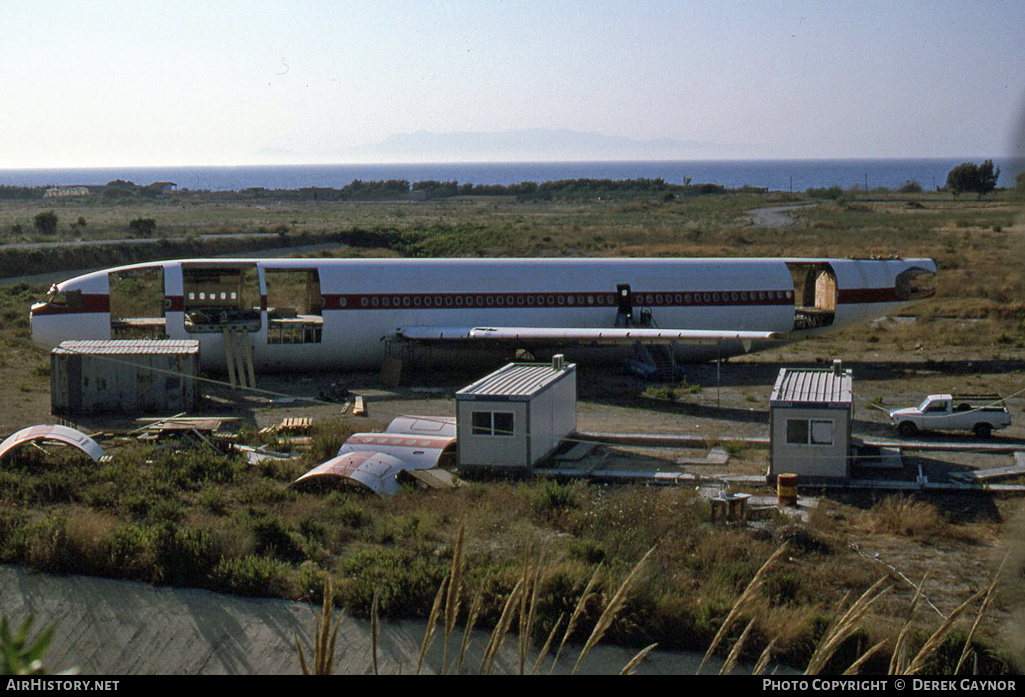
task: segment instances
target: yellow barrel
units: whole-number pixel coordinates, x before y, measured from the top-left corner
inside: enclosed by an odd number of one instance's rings
[[[777,497],[779,506],[793,506],[797,504],[798,490],[798,475],[791,473],[777,475]]]

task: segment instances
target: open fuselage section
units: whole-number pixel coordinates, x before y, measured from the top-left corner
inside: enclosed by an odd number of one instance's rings
[[[177,260],[125,266],[80,276],[53,286],[47,300],[32,307],[33,340],[49,347],[68,339],[161,338],[200,340],[203,367],[224,367],[226,332],[245,333],[258,369],[374,367],[390,353],[412,356],[430,354],[432,361],[478,354],[488,343],[415,342],[402,339],[402,329],[447,327],[608,328],[623,325],[681,329],[778,332],[796,336],[837,330],[891,314],[929,292],[917,287],[918,279],[936,272],[931,260],[770,259],[325,259]],[[756,350],[763,346],[724,341],[713,347],[681,344],[674,347],[679,359],[699,359]],[[561,350],[575,358],[574,345],[554,346],[547,342],[544,349]]]

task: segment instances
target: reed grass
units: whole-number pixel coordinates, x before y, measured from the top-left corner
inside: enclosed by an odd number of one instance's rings
[[[624,580],[604,610],[579,655],[572,671],[574,675],[588,654],[602,639],[617,616],[623,608],[629,593],[649,558],[654,552],[656,548],[652,547],[634,567]]]
[[[932,634],[912,660],[906,670],[904,674],[912,675],[920,673],[926,668],[927,662],[942,645],[944,640],[959,616],[973,603],[986,594],[980,591],[972,596],[956,609],[949,616]]]
[[[888,638],[879,642],[867,650],[853,663],[844,671],[842,675],[847,676],[858,674],[863,666],[878,653],[890,642]]]
[[[454,550],[448,585],[448,589],[445,600],[444,625],[444,635],[442,669],[442,673],[447,672],[449,639],[454,629],[459,612],[463,589],[463,575],[465,567],[464,553],[465,535],[465,521],[460,525]]]
[[[443,601],[450,583],[450,577],[446,577],[441,583],[436,594],[427,622],[427,627],[422,641],[415,672],[419,674],[421,670],[425,657],[430,646],[433,641],[436,631],[437,622],[442,610]]]
[[[543,645],[537,656],[531,671],[532,675],[536,674],[542,663],[549,653],[551,648],[552,643],[560,627],[565,616],[564,614],[560,614],[547,636],[546,640]]]
[[[970,652],[972,641],[979,626],[994,597],[994,592],[1007,562],[1008,557],[1006,554],[1003,560],[995,575],[991,584],[987,591],[983,602],[966,639],[964,648],[956,666],[953,674],[957,675],[968,656]]]
[[[470,604],[463,636],[460,647],[459,657],[456,667],[456,673],[461,672],[469,645],[472,633],[483,606],[483,591],[479,588],[475,593]]]
[[[747,625],[729,653],[726,660],[720,670],[719,675],[729,675],[736,665],[742,650],[751,631],[755,623],[756,619],[752,618]]]
[[[487,675],[492,672],[494,661],[505,640],[511,624],[520,595],[523,591],[524,580],[520,578],[507,597],[497,624],[492,632],[480,666],[479,673]]]
[[[342,618],[341,614],[331,627],[334,613],[334,596],[330,575],[325,580],[321,617],[315,622],[315,629],[314,662],[312,672],[307,662],[298,634],[294,633],[295,642],[301,669],[304,675],[333,675],[335,657],[335,643]]]
[[[763,675],[771,660],[777,639],[773,637],[766,645],[755,664],[752,670],[752,675]]]
[[[816,675],[821,673],[826,667],[839,647],[857,632],[861,620],[872,606],[876,604],[891,588],[885,586],[889,581],[888,577],[883,577],[863,593],[840,619],[830,627],[826,634],[819,642],[805,670],[805,675]]]
[[[374,675],[379,675],[378,653],[379,635],[379,594],[375,593],[372,601],[371,618],[371,648]]]
[[[703,668],[719,646],[733,622],[754,600],[761,586],[770,567],[787,552],[788,544],[784,543],[764,562],[733,605],[705,653],[695,674],[700,674]]]
[[[558,662],[566,643],[575,630],[577,622],[584,611],[587,604],[595,594],[595,590],[603,564],[599,563],[587,584],[582,592],[578,597],[559,646],[553,659],[549,672],[551,674],[554,670]]]
[[[646,647],[636,654],[624,667],[621,671],[619,675],[631,675],[635,674],[636,670],[651,651],[657,648],[658,644],[654,643]]]

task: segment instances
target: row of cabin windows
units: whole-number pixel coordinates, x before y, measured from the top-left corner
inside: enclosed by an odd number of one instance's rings
[[[509,412],[499,412],[475,411],[471,413],[472,435],[510,437],[514,435],[514,414]]]
[[[435,296],[364,296],[359,299],[362,307],[418,307],[422,305],[429,307],[493,306],[573,305],[616,304],[615,295],[535,295],[521,295]],[[792,298],[792,291],[745,291],[741,292],[718,293],[635,294],[633,303],[653,305],[702,303],[735,301],[787,299]],[[344,308],[347,304],[347,298],[341,297],[338,303]]]
[[[191,290],[188,294],[188,298],[191,302],[197,299],[203,301],[228,300],[226,299],[237,300],[238,297],[237,292],[233,291],[229,293],[223,291],[219,292],[211,292],[208,294],[203,291],[197,293]]]
[[[793,445],[834,445],[834,421],[817,419],[787,419],[787,443]]]

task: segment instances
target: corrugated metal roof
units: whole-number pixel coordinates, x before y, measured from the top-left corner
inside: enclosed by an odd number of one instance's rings
[[[553,369],[552,364],[520,363],[511,363],[455,393],[457,397],[469,397],[528,398],[576,369],[574,364],[569,364],[560,370]]]
[[[109,355],[193,354],[199,352],[199,342],[195,340],[76,340],[74,341],[65,341],[51,351],[55,354]]]
[[[849,370],[842,371],[838,374],[832,369],[807,369],[795,370],[781,369],[770,399],[770,406],[776,406],[780,403],[803,404],[837,404],[850,403],[852,399],[852,376]]]

